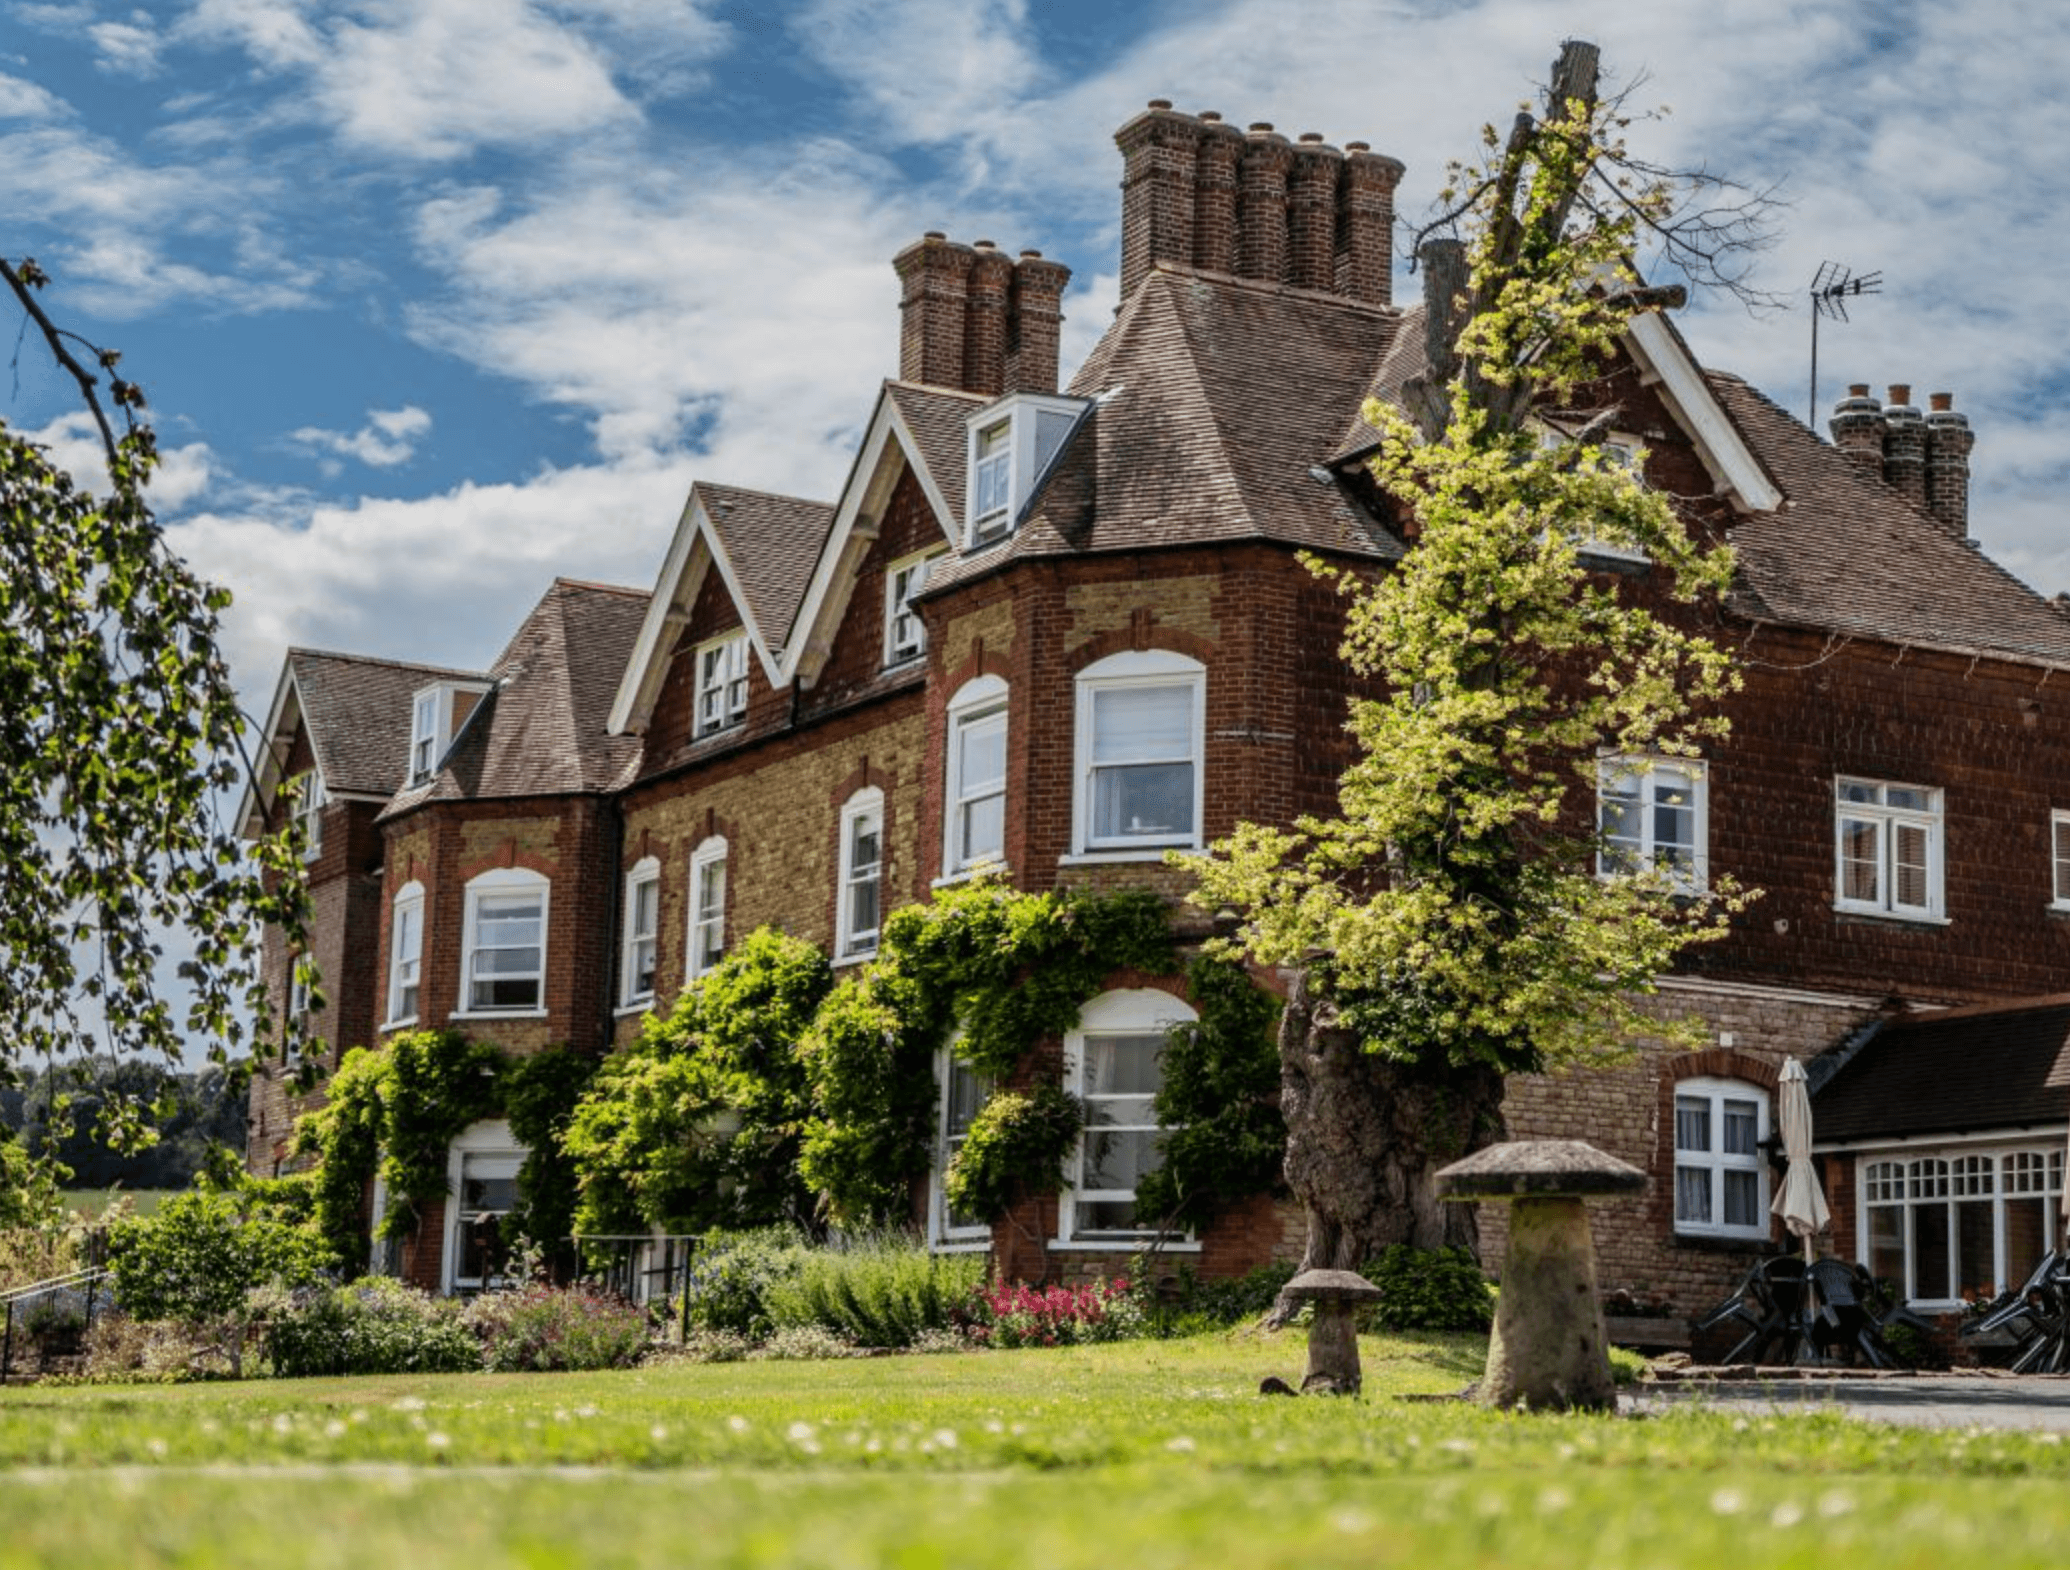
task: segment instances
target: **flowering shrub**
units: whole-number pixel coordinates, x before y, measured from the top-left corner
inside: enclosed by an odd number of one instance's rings
[[[267,1329],[267,1344],[276,1378],[323,1376],[474,1371],[482,1367],[479,1345],[464,1323],[462,1306],[455,1300],[436,1297],[391,1278],[367,1277],[345,1286],[307,1288],[297,1293],[273,1315]]]
[[[639,1361],[649,1339],[646,1313],[621,1298],[585,1287],[557,1288],[535,1284],[512,1292],[484,1294],[467,1307],[466,1322],[482,1340],[482,1365],[493,1372],[585,1370],[628,1367]]]
[[[1124,1277],[1074,1287],[1060,1285],[1041,1290],[1020,1284],[987,1286],[980,1293],[980,1324],[973,1329],[990,1345],[1000,1348],[1067,1345],[1124,1340],[1144,1332],[1141,1310]]]

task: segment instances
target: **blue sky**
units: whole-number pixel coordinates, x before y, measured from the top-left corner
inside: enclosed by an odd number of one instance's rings
[[[1612,71],[1675,112],[1633,131],[1648,156],[1783,186],[1794,202],[1760,281],[1798,295],[1825,258],[1884,272],[1887,290],[1822,340],[1825,403],[1849,380],[1953,391],[1978,428],[1973,528],[1990,552],[2043,590],[2070,589],[2070,548],[2060,518],[2070,451],[2063,359],[2070,295],[2059,283],[2070,204],[2070,15],[1992,0],[1943,5],[1420,3],[1053,3],[1030,0],[555,0],[163,0],[151,5],[0,0],[0,255],[35,255],[58,280],[45,301],[67,323],[120,349],[152,398],[168,460],[158,498],[176,545],[237,594],[228,639],[250,706],[263,709],[287,643],[465,664],[483,664],[555,573],[649,585],[692,477],[831,497],[880,379],[897,368],[895,250],[927,229],[1045,251],[1074,267],[1065,358],[1082,356],[1114,306],[1119,169],[1111,131],[1150,98],[1371,144],[1408,162],[1400,210],[1423,214],[1451,158],[1534,88],[1563,35],[1596,38]],[[1754,320],[1727,302],[1699,302],[1681,321],[1700,354],[1804,413],[1808,327],[1802,311]],[[83,453],[57,383],[29,351],[0,383],[0,417]]]

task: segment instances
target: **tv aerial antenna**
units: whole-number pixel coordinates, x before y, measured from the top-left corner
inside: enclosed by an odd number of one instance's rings
[[[1818,344],[1820,319],[1831,319],[1844,324],[1850,320],[1846,301],[1882,292],[1882,274],[1878,271],[1856,276],[1846,266],[1828,261],[1820,264],[1809,290],[1812,304],[1809,425],[1816,432],[1818,416]]]

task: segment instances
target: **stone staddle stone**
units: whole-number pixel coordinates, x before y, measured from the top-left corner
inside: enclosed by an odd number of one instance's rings
[[[1308,1365],[1301,1389],[1304,1394],[1358,1395],[1362,1388],[1362,1371],[1357,1345],[1355,1305],[1379,1300],[1383,1293],[1369,1281],[1353,1271],[1313,1269],[1298,1274],[1281,1292],[1289,1300],[1314,1302],[1315,1310],[1308,1341]]]
[[[1482,1403],[1506,1408],[1615,1410],[1615,1397],[1584,1197],[1641,1193],[1648,1182],[1643,1172],[1580,1141],[1515,1141],[1488,1147],[1436,1173],[1436,1192],[1445,1200],[1506,1202],[1511,1205],[1508,1246],[1486,1372],[1476,1394]]]

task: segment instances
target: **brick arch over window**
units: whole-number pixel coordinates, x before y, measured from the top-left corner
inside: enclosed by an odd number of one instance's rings
[[[873,787],[885,793],[888,801],[894,786],[894,778],[891,772],[875,766],[865,757],[828,792],[829,803],[837,808],[847,803],[858,791]]]
[[[930,698],[930,707],[937,715],[945,709],[949,697],[972,681],[984,676],[993,676],[1011,684],[1013,671],[1008,657],[987,648],[980,642],[969,655],[952,670],[945,672],[937,689],[940,695]]]
[[[1780,1082],[1780,1060],[1770,1060],[1732,1048],[1715,1047],[1665,1058],[1659,1065],[1651,1174],[1653,1179],[1646,1202],[1650,1221],[1657,1236],[1675,1238],[1675,1103],[1677,1087],[1688,1080],[1707,1079],[1739,1081],[1760,1089],[1768,1100],[1771,1129],[1775,1126],[1776,1097]],[[1763,1242],[1724,1245],[1758,1250],[1769,1245]],[[1676,1239],[1686,1246],[1691,1240],[1685,1236]]]
[[[464,886],[485,873],[500,870],[523,870],[532,872],[551,882],[559,875],[560,868],[556,861],[517,846],[514,840],[508,840],[490,854],[461,863],[458,869],[459,880]]]
[[[1098,634],[1073,650],[1066,657],[1066,670],[1074,676],[1091,665],[1114,654],[1157,650],[1183,655],[1204,665],[1209,664],[1217,652],[1216,645],[1202,636],[1177,628],[1159,626],[1138,615],[1126,629],[1116,629]]]

